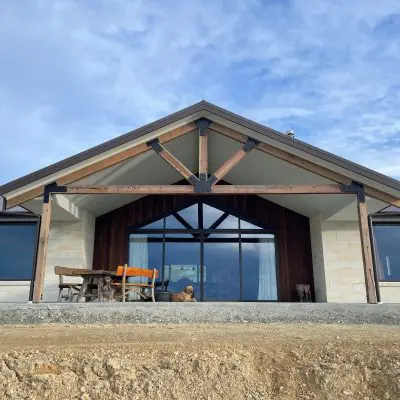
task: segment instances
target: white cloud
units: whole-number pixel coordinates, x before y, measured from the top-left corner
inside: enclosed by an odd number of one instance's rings
[[[2,146],[0,150],[1,183],[63,158],[195,102],[203,98],[281,130],[295,128],[297,137],[393,176],[400,176],[398,109],[400,105],[399,46],[399,26],[400,4],[397,0],[374,3],[362,1],[287,1],[266,3],[261,1],[112,1],[84,2],[69,0],[31,1],[23,7],[17,2],[5,2],[1,4],[0,49],[3,58],[0,67],[0,109]]]

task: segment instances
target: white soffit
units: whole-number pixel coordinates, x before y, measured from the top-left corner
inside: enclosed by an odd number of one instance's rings
[[[223,179],[227,182],[233,184],[321,184],[332,183],[331,181],[254,149]],[[83,179],[74,184],[172,184],[184,179],[177,172],[156,154],[150,151]],[[310,217],[318,213],[322,213],[333,208],[338,204],[347,205],[348,195],[268,195],[263,197],[284,207]],[[79,207],[88,211],[96,216],[101,215],[143,197],[139,195],[70,195],[71,201]],[[209,137],[209,174],[213,173],[236,151],[243,145],[220,134],[213,132]],[[194,173],[198,173],[198,133],[190,133],[169,143],[166,147]]]

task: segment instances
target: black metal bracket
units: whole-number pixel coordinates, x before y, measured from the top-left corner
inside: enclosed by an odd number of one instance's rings
[[[209,179],[205,180],[198,180],[194,186],[195,188],[195,192],[198,193],[211,193],[211,188],[212,184]]]
[[[197,193],[210,193],[211,191],[212,181],[206,177],[206,179],[200,179],[196,177],[198,176],[193,175],[188,178],[189,183],[191,183],[194,187],[194,192]]]
[[[206,181],[208,177],[208,174],[206,173],[199,173],[199,179],[203,181]]]
[[[59,193],[66,193],[67,191],[67,187],[65,186],[59,186],[56,182],[52,182],[44,187],[43,200],[44,203],[48,203],[50,199],[50,194]]]
[[[160,143],[158,138],[151,140],[150,141],[146,143],[148,147],[151,147],[156,153],[160,153],[164,150]]]
[[[199,128],[199,135],[201,136],[205,136],[207,131],[207,127],[213,122],[205,118],[201,118],[197,120],[196,119],[195,123]]]
[[[192,175],[187,179],[189,183],[190,183],[194,186],[196,186],[196,185],[199,180],[195,175]]]
[[[361,183],[354,181],[352,181],[350,185],[342,184],[341,186],[341,190],[343,193],[350,194],[356,194],[357,196],[358,201],[363,202],[365,202],[365,192],[364,185]]]
[[[208,180],[212,186],[217,180],[217,177],[215,175],[211,175],[208,179]]]
[[[243,150],[246,152],[248,152],[254,148],[255,147],[259,145],[261,143],[258,140],[248,137],[247,140],[243,146]]]

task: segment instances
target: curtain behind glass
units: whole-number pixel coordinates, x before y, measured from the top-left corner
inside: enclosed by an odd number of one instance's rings
[[[258,300],[277,300],[277,280],[276,275],[275,252],[275,246],[273,242],[261,242],[258,247],[259,251],[259,281]]]
[[[148,269],[149,264],[148,257],[148,239],[147,235],[142,234],[140,235],[130,235],[129,246],[129,266],[133,267],[144,268]],[[126,280],[131,283],[146,283],[148,278],[144,277],[130,277]],[[140,300],[139,294],[131,291],[128,295],[128,301]]]

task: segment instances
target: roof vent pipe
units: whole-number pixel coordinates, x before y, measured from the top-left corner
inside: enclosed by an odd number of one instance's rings
[[[290,129],[286,132],[287,136],[288,136],[293,139],[294,137],[294,131],[291,129]]]

